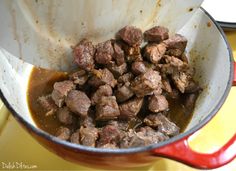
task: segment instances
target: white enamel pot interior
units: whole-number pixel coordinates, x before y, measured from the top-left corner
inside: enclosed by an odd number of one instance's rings
[[[185,140],[209,121],[217,112],[225,100],[231,87],[233,74],[233,64],[231,51],[228,45],[223,32],[216,24],[214,20],[202,9],[197,9],[190,20],[180,29],[177,21],[170,24],[169,22],[162,22],[162,25],[170,28],[170,30],[175,31],[185,36],[188,40],[186,52],[191,64],[195,67],[196,71],[195,79],[199,81],[200,85],[204,88],[197,101],[192,120],[185,131],[179,135],[159,144],[155,144],[145,147],[141,147],[126,149],[103,149],[87,147],[62,141],[37,128],[30,114],[27,103],[27,87],[31,70],[33,66],[14,57],[5,50],[1,48],[0,55],[0,76],[1,80],[0,85],[1,92],[0,93],[2,100],[15,117],[30,133],[36,137],[40,137],[42,141],[40,142],[49,148],[49,145],[45,145],[44,142],[49,142],[62,149],[67,149],[71,153],[79,151],[78,156],[87,154],[91,157],[98,155],[101,161],[108,156],[118,159],[113,161],[114,166],[122,165],[122,163],[129,163],[125,157],[134,154],[142,154],[154,156],[163,156],[171,158],[198,168],[213,168],[218,167],[232,160],[235,155],[235,153],[228,157],[227,160],[216,162],[206,159],[213,156],[200,156],[210,164],[203,161],[197,161],[195,157],[181,155],[177,156],[165,149],[175,150],[174,145]],[[68,154],[64,153],[59,153],[60,149],[55,150],[51,145],[52,151],[65,158],[78,162],[77,159],[72,157]],[[185,147],[179,149],[178,153],[196,154]],[[131,163],[124,166],[127,167],[139,166],[138,163]],[[152,23],[151,25],[141,28],[146,29],[160,23]],[[31,48],[26,46],[23,54],[27,56],[27,48]],[[117,25],[113,29],[118,30],[121,28]],[[77,39],[73,39],[72,44],[76,43]],[[235,145],[235,137],[231,143]],[[134,22],[138,27],[143,26]],[[122,25],[127,23],[131,20],[127,20]],[[17,55],[17,42],[15,45]],[[86,161],[81,162],[87,165]],[[5,43],[1,42],[1,46]]]

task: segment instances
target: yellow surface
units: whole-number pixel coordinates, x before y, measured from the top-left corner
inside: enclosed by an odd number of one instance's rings
[[[14,117],[10,116],[4,128],[0,134],[0,170],[2,169],[3,163],[14,162],[23,163],[26,165],[36,166],[38,170],[91,170],[90,168],[86,168],[69,162],[62,159],[51,153],[38,144],[30,135],[25,132],[13,118]],[[191,139],[190,144],[193,149],[199,152],[211,152],[217,149],[227,142],[233,135],[236,129],[236,117],[235,113],[236,107],[236,87],[233,87],[225,103],[221,109],[215,117],[204,127],[199,131],[195,137]],[[137,169],[140,170],[147,170],[154,171],[158,170],[183,171],[196,171],[196,170],[180,163],[166,159],[158,160],[153,166]],[[227,33],[231,46],[233,48],[235,59],[236,57],[236,32],[232,33]],[[236,160],[235,160],[223,167],[214,170],[236,171]],[[0,109],[0,118],[4,115],[5,111]],[[0,126],[1,129],[1,123]]]

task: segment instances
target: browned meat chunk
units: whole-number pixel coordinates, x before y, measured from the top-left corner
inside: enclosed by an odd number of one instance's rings
[[[116,126],[112,125],[106,125],[106,126],[102,128],[99,132],[100,137],[97,144],[97,147],[103,147],[107,144],[112,144],[117,145],[119,142],[122,136],[123,136],[121,131]]]
[[[159,113],[157,114],[152,114],[147,116],[144,120],[144,121],[147,125],[152,127],[154,128],[158,127],[158,131],[159,131],[166,135],[171,136],[177,135],[179,132],[179,127],[174,123],[168,120],[163,114]]]
[[[128,129],[130,130],[126,133],[125,134],[125,135],[120,142],[120,148],[125,148],[136,147],[145,146],[145,141],[137,136],[133,129]]]
[[[186,88],[187,88],[189,84],[189,80],[191,79],[191,76],[190,76],[184,72],[175,72],[172,76],[172,78],[176,86],[180,91],[182,93],[184,93]]]
[[[58,107],[56,105],[51,96],[52,95],[48,95],[46,96],[42,96],[37,99],[38,102],[42,107],[45,112],[45,116],[48,116],[54,114],[57,110]]]
[[[81,118],[80,118],[79,122],[80,126],[82,126],[86,128],[87,127],[95,127],[95,125],[93,117],[88,115],[87,117]]]
[[[76,130],[77,131],[73,133],[70,138],[70,142],[77,144],[80,144],[80,135],[79,130],[80,129]]]
[[[131,68],[133,73],[137,75],[145,73],[147,70],[146,66],[145,66],[144,62],[138,61],[134,62],[133,61]]]
[[[182,61],[188,64],[188,59],[185,53],[183,53],[180,58]]]
[[[69,79],[73,81],[75,83],[73,84],[84,85],[88,79],[88,75],[84,70],[80,70],[78,71],[77,71],[73,73],[72,72],[69,76]]]
[[[112,60],[114,53],[113,47],[111,42],[109,39],[108,41],[101,43],[99,43],[96,47],[95,59],[98,64],[107,64]]]
[[[123,118],[132,118],[136,116],[140,110],[142,106],[143,102],[143,98],[135,98],[130,100],[126,102],[123,102],[125,103],[119,105],[120,113],[120,117]]]
[[[187,68],[187,64],[185,63],[181,60],[173,56],[171,56],[165,55],[165,59],[166,63],[170,64],[171,66],[176,68],[178,70],[182,70],[186,68]]]
[[[139,97],[144,97],[145,95],[149,95],[153,93],[153,91],[157,89],[157,88],[161,86],[161,76],[160,76],[158,71],[155,71],[151,69],[145,73],[136,77],[132,83],[131,87],[135,94]]]
[[[145,126],[146,127],[141,127],[139,132],[136,133],[139,138],[143,140],[144,140],[145,143],[143,144],[147,145],[160,142],[169,139],[169,137],[165,135],[161,132],[153,130],[151,127]]]
[[[107,85],[103,85],[98,88],[96,92],[92,95],[91,99],[92,105],[94,105],[98,103],[99,99],[103,96],[111,96],[112,94],[112,89],[109,85],[105,84]]]
[[[187,39],[183,36],[179,34],[175,34],[174,36],[169,38],[170,39],[168,39],[163,42],[167,45],[168,55],[179,56],[181,56],[185,50],[187,43]]]
[[[98,138],[98,129],[93,127],[81,127],[79,131],[80,133],[80,141],[82,145],[90,146],[91,147],[95,147],[97,138]]]
[[[64,108],[59,108],[59,110],[57,112],[57,116],[59,121],[64,124],[69,125],[67,124],[72,124],[73,122],[73,117],[72,112],[69,111],[68,107],[62,107]]]
[[[130,83],[128,82],[127,82],[122,86],[117,88],[116,92],[115,90],[115,95],[118,102],[123,102],[127,100],[133,96],[134,94],[130,87]]]
[[[146,46],[144,52],[144,56],[147,57],[148,60],[153,63],[156,64],[161,60],[164,55],[166,51],[166,45],[163,43],[159,43],[161,44],[151,44]]]
[[[140,47],[138,46],[131,47],[126,45],[127,46],[123,46],[125,54],[128,56],[133,56],[140,55],[141,54],[140,50],[141,51]]]
[[[88,111],[91,105],[91,101],[90,100],[84,92],[76,90],[73,90],[69,92],[68,95],[65,100],[66,104],[70,110],[76,114],[77,114],[83,117],[87,116]]]
[[[169,93],[173,92],[172,91],[172,88],[170,84],[170,81],[166,78],[164,78],[164,80],[162,76],[162,85],[163,90],[164,90]]]
[[[75,87],[75,86],[72,81],[71,81],[65,80],[67,81],[58,82],[54,83],[53,87],[52,98],[57,106],[60,107],[62,107],[64,103],[65,99],[66,95],[67,97],[68,92],[76,88]]]
[[[82,69],[90,71],[94,66],[94,61],[93,57],[95,52],[95,49],[91,42],[86,39],[83,39],[83,40],[79,42],[73,50],[74,60],[77,65]]]
[[[102,96],[96,106],[96,120],[107,120],[116,119],[120,114],[119,108],[117,102],[116,103],[116,98],[115,96],[111,96],[105,97],[107,96]]]
[[[116,78],[117,78],[122,75],[126,72],[127,72],[127,65],[128,64],[124,63],[118,66],[115,62],[111,61],[107,66],[107,67],[113,74]]]
[[[102,85],[107,84],[111,86],[112,87],[116,87],[114,86],[118,83],[117,82],[114,78],[113,74],[107,69],[106,68],[104,69],[94,70],[93,73],[94,75],[89,79],[88,84],[89,84],[94,87],[98,87]]]
[[[157,42],[157,43],[169,38],[168,32],[170,31],[167,28],[159,26],[156,26],[144,32],[144,40],[146,41],[153,42]]]
[[[118,43],[114,43],[113,47],[114,49],[114,58],[116,62],[116,63],[118,66],[123,64],[125,61],[124,51],[123,51],[121,47]]]
[[[56,133],[56,137],[62,140],[68,140],[70,138],[71,132],[69,128],[61,126],[61,128],[60,126]]]
[[[121,29],[118,33],[118,36],[125,42],[130,46],[139,46],[142,42],[142,33],[141,29],[137,28],[133,26],[125,26],[125,27]]]
[[[167,110],[169,106],[168,103],[168,102],[165,97],[166,96],[160,95],[152,95],[149,100],[149,104],[148,107],[150,111],[154,112],[158,112]]]
[[[131,81],[134,77],[134,75],[130,72],[127,73],[123,75],[118,78],[118,82],[121,83],[131,82]]]

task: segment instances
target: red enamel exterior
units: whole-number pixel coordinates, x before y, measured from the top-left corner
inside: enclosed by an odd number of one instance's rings
[[[236,134],[234,134],[234,135],[225,145],[215,152],[210,154],[199,153],[194,151],[190,148],[188,144],[188,140],[191,136],[188,137],[164,147],[154,150],[154,153],[158,156],[160,156],[176,160],[199,169],[212,169],[223,166],[233,160],[236,156],[235,149],[236,151]]]
[[[236,62],[234,62],[234,73],[233,82],[233,86],[236,86]]]

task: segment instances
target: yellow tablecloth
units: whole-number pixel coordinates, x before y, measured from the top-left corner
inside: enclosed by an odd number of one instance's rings
[[[2,162],[6,163],[11,162],[22,162],[25,164],[38,166],[37,167],[38,170],[92,170],[89,168],[87,168],[68,162],[48,151],[38,144],[30,135],[25,132],[13,118],[12,116],[8,116],[7,123],[3,124],[3,123],[7,117],[6,109],[3,106],[0,110],[0,171],[2,168]],[[190,142],[192,148],[197,151],[202,152],[211,152],[222,146],[235,133],[236,127],[236,117],[235,113],[236,107],[236,87],[233,87],[225,103],[221,109],[215,117],[200,131],[198,135],[193,138]],[[166,170],[175,171],[179,170],[181,171],[188,170],[192,171],[196,170],[180,163],[171,160],[165,159],[157,161],[152,167],[148,167],[137,169],[140,170]],[[236,32],[228,32],[227,36],[232,47],[235,59],[236,59]],[[231,171],[236,170],[236,160],[235,160],[223,167],[217,169],[215,170],[220,170]]]

